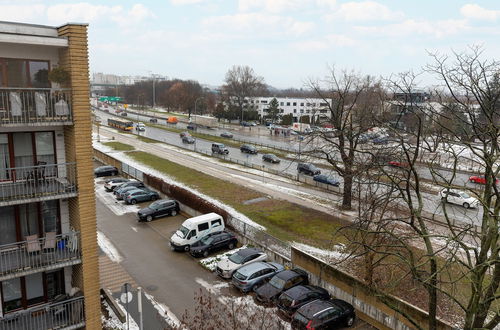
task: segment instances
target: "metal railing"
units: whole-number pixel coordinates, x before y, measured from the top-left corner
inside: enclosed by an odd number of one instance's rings
[[[2,318],[0,318],[0,330],[37,330],[60,329],[77,329],[85,327],[84,300],[84,296],[66,300],[61,302],[38,306],[25,310],[7,314]]]
[[[19,124],[62,123],[72,123],[71,94],[71,89],[29,88],[14,88],[0,87],[0,126]]]
[[[81,261],[80,236],[80,232],[71,232],[50,237],[50,238],[45,237],[32,240],[13,243],[0,246],[0,280],[4,280],[11,277],[18,276],[20,273],[25,274],[40,271],[46,269],[51,269],[79,263]]]
[[[70,197],[75,195],[77,191],[76,182],[76,163],[63,163],[61,164],[50,164],[24,167],[8,168],[0,169],[0,206],[25,202],[27,199],[51,197],[60,195]]]

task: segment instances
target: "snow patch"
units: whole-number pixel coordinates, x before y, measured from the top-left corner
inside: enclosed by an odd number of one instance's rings
[[[215,256],[202,259],[199,262],[201,266],[211,271],[215,271],[218,262],[224,258],[228,257],[239,250],[243,249],[247,247],[245,244],[243,247],[237,248]]]
[[[123,258],[113,244],[101,231],[97,231],[97,238],[98,244],[101,249],[112,261],[116,263],[120,263],[123,259]]]
[[[144,293],[145,297],[150,301],[158,312],[164,319],[167,324],[173,328],[180,327],[180,322],[176,315],[171,311],[169,307],[161,303],[159,303],[155,300],[153,296],[147,293]]]
[[[326,258],[326,260],[335,260],[339,261],[347,259],[351,254],[344,252],[346,247],[342,244],[335,245],[334,250],[330,250],[322,249],[305,244],[297,242],[293,242],[293,246],[305,252],[323,259]]]

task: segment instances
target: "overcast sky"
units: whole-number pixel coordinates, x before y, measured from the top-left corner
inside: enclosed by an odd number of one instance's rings
[[[227,70],[233,65],[249,65],[271,85],[280,88],[293,87],[300,88],[308,78],[323,78],[328,65],[334,64],[339,68],[346,68],[377,76],[384,76],[412,69],[418,71],[429,60],[426,51],[448,52],[464,50],[469,45],[483,45],[486,57],[500,59],[500,1],[418,0],[343,1],[339,0],[176,0],[122,1],[100,0],[83,2],[73,1],[0,0],[0,20],[52,25],[56,26],[69,22],[89,22],[89,40],[91,72],[102,72],[129,75],[147,75],[151,72],[183,79],[194,79],[212,85],[220,85]],[[423,84],[430,83],[423,78]]]

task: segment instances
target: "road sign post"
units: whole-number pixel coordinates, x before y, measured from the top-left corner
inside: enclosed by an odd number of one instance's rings
[[[129,316],[130,318],[129,309],[129,302],[131,302],[133,298],[131,291],[131,286],[129,283],[125,283],[122,287],[121,291],[120,300],[122,303],[126,304],[126,314],[127,326],[127,330],[129,330]]]

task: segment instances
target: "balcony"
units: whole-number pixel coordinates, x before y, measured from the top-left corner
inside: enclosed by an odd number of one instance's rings
[[[47,271],[81,263],[80,238],[79,231],[66,234],[58,235],[52,235],[46,232],[46,237],[42,238],[33,237],[29,240],[0,246],[0,282],[6,280],[13,278],[43,271]]]
[[[0,318],[0,330],[37,330],[60,329],[77,329],[85,327],[84,302],[84,297],[77,297],[60,302],[33,307],[22,311],[7,314],[2,318]]]
[[[0,169],[0,207],[5,206],[54,199],[74,197],[77,195],[76,180],[76,163],[46,164],[40,163],[36,166],[10,168]]]
[[[30,88],[14,88],[0,87],[0,127],[13,127],[34,125],[38,126],[49,125],[72,125],[71,97],[71,89],[54,89],[44,88],[40,89]]]

